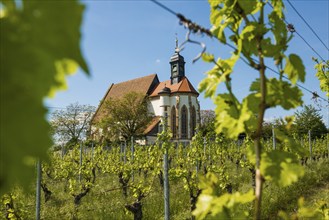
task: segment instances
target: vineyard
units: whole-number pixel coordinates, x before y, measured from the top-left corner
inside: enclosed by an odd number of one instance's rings
[[[176,40],[177,55],[188,43],[198,47],[201,51],[191,62],[201,60],[212,65],[198,87],[198,91],[213,101],[215,108],[211,126],[200,132],[195,120],[191,120],[193,138],[189,144],[179,144],[173,142],[186,139],[188,117],[186,106],[181,108],[181,115],[174,116],[175,121],[169,130],[167,104],[160,105],[162,115],[156,115],[162,124],[157,132],[156,145],[140,146],[136,140],[144,135],[145,127],[154,115],[147,113],[147,96],[137,99],[131,96],[122,109],[118,98],[108,105],[114,108],[98,123],[93,123],[94,107],[86,106],[77,111],[78,104],[70,106],[74,117],[63,110],[52,113],[60,120],[48,119],[45,97],[53,97],[56,91],[67,87],[65,76],[70,75],[80,69],[89,75],[90,71],[80,51],[81,25],[86,1],[22,1],[8,0],[1,2],[1,47],[1,65],[1,141],[1,170],[0,175],[1,219],[166,219],[325,219],[329,220],[329,141],[328,130],[317,109],[306,105],[302,90],[312,96],[312,100],[321,100],[326,103],[318,103],[320,108],[327,109],[329,101],[329,63],[299,34],[300,30],[286,20],[286,2],[292,5],[290,1],[275,0],[267,1],[223,0],[209,1],[210,10],[209,19],[211,27],[206,28],[155,0],[150,1],[175,17],[186,30],[185,40],[180,46]],[[303,83],[313,77],[304,60],[298,54],[302,46],[293,40],[298,35],[315,53],[313,74],[318,78],[320,90],[326,94],[326,98]],[[293,110],[301,106],[305,109],[274,123],[266,124],[266,113],[271,109]],[[197,33],[219,44],[220,53],[209,49],[205,43],[193,39]],[[256,74],[250,76],[249,91],[241,95],[236,81],[243,81],[249,71]],[[101,140],[95,140],[93,125],[99,128]],[[128,29],[123,35],[139,36],[137,32]],[[173,135],[177,125],[181,133],[179,137]],[[172,71],[172,76],[182,70],[176,66]],[[62,148],[56,146],[58,139],[63,144]],[[136,119],[143,119],[138,128]],[[287,49],[292,44],[298,45],[293,49]],[[158,94],[169,95],[167,90]],[[173,97],[180,93],[169,93]],[[240,64],[247,68],[240,70]]]
[[[42,190],[41,219],[162,219],[164,215],[163,196],[164,185],[163,174],[163,160],[164,148],[162,143],[152,146],[140,146],[132,142],[115,146],[97,146],[93,144],[79,145],[66,152],[58,151],[50,152],[50,161],[42,163],[42,179],[41,184]],[[226,203],[230,209],[226,210],[226,216],[234,219],[251,217],[254,211],[252,200],[252,196],[255,185],[255,172],[251,157],[253,144],[251,140],[229,141],[219,137],[202,137],[197,134],[191,144],[186,146],[178,145],[168,142],[169,174],[171,219],[187,219],[194,218],[191,213],[202,219],[207,214],[206,209],[201,202],[206,196],[215,191],[218,197],[228,194],[235,196],[237,204],[232,203],[234,207],[229,207],[229,201],[225,201],[222,197],[221,202]],[[264,204],[262,212],[263,217],[276,218],[279,213],[289,215],[293,213],[298,209],[297,200],[302,196],[309,197],[312,193],[310,189],[325,187],[328,192],[329,168],[327,138],[312,141],[312,156],[310,157],[308,138],[302,141],[305,154],[302,158],[298,153],[295,158],[305,169],[305,175],[297,182],[285,188],[279,187],[273,182],[265,182],[264,191]],[[29,193],[23,193],[22,189],[17,188],[11,193],[2,198],[1,218],[34,219],[35,199],[34,185]],[[309,205],[309,209],[302,207],[310,215],[321,219],[328,215],[328,195]],[[285,152],[290,151],[284,143],[276,143],[274,148],[272,140],[264,141],[264,150],[273,152],[278,151]],[[282,181],[295,182],[295,177],[288,172]],[[246,193],[244,197],[240,198],[240,193]],[[199,207],[198,197],[201,201]],[[251,195],[249,199],[246,195]]]

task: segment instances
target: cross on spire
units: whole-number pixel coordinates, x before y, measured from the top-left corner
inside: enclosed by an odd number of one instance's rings
[[[176,53],[180,53],[179,52],[178,42],[177,33],[175,33],[176,37],[175,41],[176,45],[175,50]]]

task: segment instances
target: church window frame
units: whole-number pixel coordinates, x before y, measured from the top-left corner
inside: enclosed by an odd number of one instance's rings
[[[174,105],[171,109],[171,128],[173,136],[173,138],[176,138],[177,136],[177,132],[176,117],[177,117],[176,114],[176,109]]]
[[[184,104],[181,110],[181,138],[184,139],[188,138],[188,113],[187,108]]]
[[[191,113],[191,117],[192,131],[192,138],[195,134],[196,126],[196,110],[194,106],[192,106]]]

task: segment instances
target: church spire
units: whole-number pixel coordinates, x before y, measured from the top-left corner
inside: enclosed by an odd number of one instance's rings
[[[172,54],[170,61],[171,71],[171,75],[170,80],[171,78],[171,84],[179,83],[185,75],[185,70],[184,66],[185,64],[184,57],[179,54],[180,50],[179,50],[177,34],[176,37],[175,44],[176,42],[175,52],[173,56]]]

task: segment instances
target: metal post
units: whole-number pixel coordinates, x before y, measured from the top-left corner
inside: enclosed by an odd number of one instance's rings
[[[133,162],[134,159],[134,137],[131,137],[131,151],[132,155],[131,158]]]
[[[168,146],[166,146],[163,158],[164,162],[163,164],[164,174],[164,218],[165,220],[169,220],[170,218],[170,204],[169,181],[169,177],[168,172],[169,168],[168,163]],[[164,128],[166,132],[167,130],[167,113],[164,113]]]
[[[178,158],[179,154],[178,155],[179,147],[178,142],[175,142],[176,150],[176,158]]]
[[[273,145],[273,150],[276,150],[276,143],[275,132],[274,127],[272,127],[272,131]]]
[[[203,145],[204,149],[204,158],[206,158],[206,139],[204,136],[203,140],[203,144],[204,146]]]
[[[329,157],[329,134],[327,132],[327,141],[328,155],[328,159]]]
[[[124,143],[120,142],[120,161],[123,161],[123,144]]]
[[[169,186],[168,169],[168,150],[166,147],[164,157],[164,202],[165,214],[164,218],[165,220],[169,220],[170,210],[169,201]]]
[[[81,174],[82,160],[82,143],[80,143],[80,162],[79,166],[80,164],[79,169],[79,182],[81,182]]]
[[[312,161],[312,149],[311,136],[311,131],[310,129],[308,133],[309,139],[309,145],[310,157],[310,161]]]
[[[131,163],[133,163],[134,159],[134,137],[131,137]],[[132,181],[134,181],[134,171],[132,171]]]
[[[208,159],[210,165],[211,163],[211,150],[210,141],[208,144]],[[205,140],[205,144],[207,144],[207,140]]]
[[[94,156],[94,143],[92,141],[92,160]]]
[[[36,167],[37,169],[37,173],[36,190],[36,220],[40,220],[40,212],[41,196],[41,163],[39,158],[37,161]]]
[[[127,143],[125,139],[123,151],[124,151],[124,164],[126,164],[126,149]]]
[[[61,157],[63,160],[64,156],[64,144],[61,144]]]

